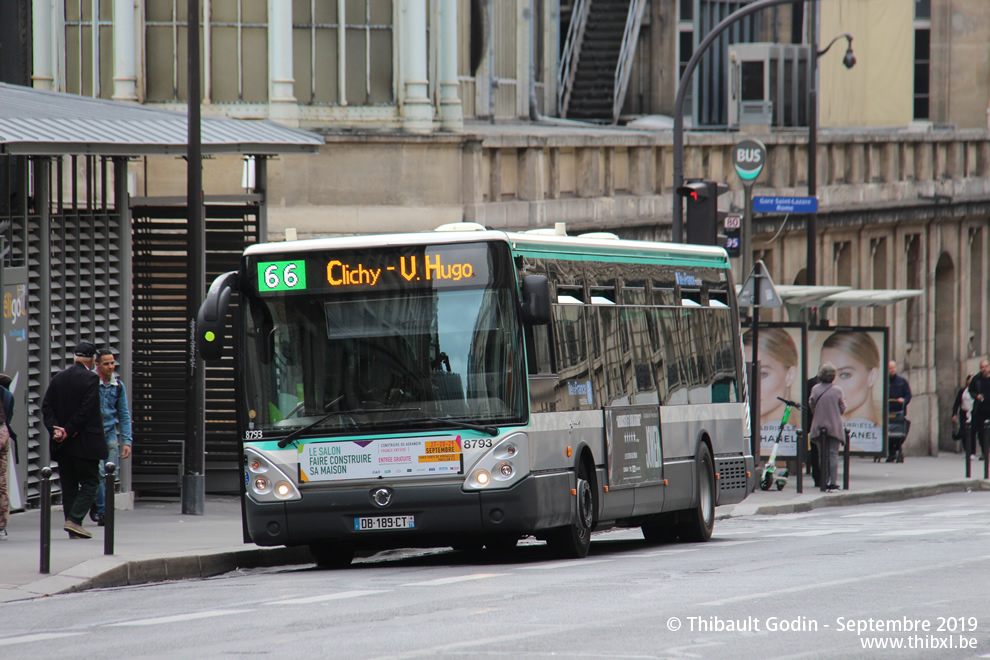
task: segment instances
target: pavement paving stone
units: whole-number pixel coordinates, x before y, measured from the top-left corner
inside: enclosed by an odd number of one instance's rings
[[[40,512],[36,509],[11,514],[7,537],[0,541],[0,603],[96,588],[213,576],[244,568],[312,563],[307,548],[265,548],[243,543],[239,500],[230,496],[207,496],[204,516],[182,515],[179,501],[137,500],[133,509],[115,511],[114,556],[104,556],[104,528],[93,527],[93,540],[70,540],[56,523],[63,518],[58,507],[53,510],[50,575],[40,574]],[[796,475],[792,474],[783,490],[756,491],[739,504],[717,507],[717,518],[794,513],[830,506],[847,506],[897,501],[946,493],[990,489],[990,481],[983,479],[984,463],[973,461],[970,479],[965,476],[963,457],[957,454],[944,453],[938,457],[908,457],[904,464],[876,463],[867,457],[850,459],[850,490],[827,494],[815,489],[810,475],[804,475],[803,493],[796,492]]]

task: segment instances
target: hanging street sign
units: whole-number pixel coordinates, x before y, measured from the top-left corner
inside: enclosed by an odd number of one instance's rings
[[[724,219],[724,234],[726,238],[725,244],[725,248],[729,256],[737,259],[741,253],[740,231],[741,227],[741,216],[734,214],[728,214]]]
[[[755,196],[753,199],[753,212],[781,213],[792,213],[809,214],[818,212],[818,199],[815,197],[781,197]]]

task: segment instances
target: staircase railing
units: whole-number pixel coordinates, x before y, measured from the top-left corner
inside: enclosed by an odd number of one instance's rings
[[[631,0],[621,47],[616,69],[613,89],[614,93],[612,115],[612,123],[616,124],[624,101],[641,27],[643,13],[647,4],[646,0]]]
[[[557,104],[559,115],[565,118],[568,106],[579,59],[586,26],[592,0],[576,0],[573,9],[558,72],[557,83]]]

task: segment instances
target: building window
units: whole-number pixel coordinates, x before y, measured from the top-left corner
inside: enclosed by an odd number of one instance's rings
[[[100,98],[110,99],[113,93],[113,49],[112,0],[64,0],[65,59],[64,92]]]
[[[202,62],[209,63],[209,69],[204,68],[201,80],[203,100],[221,103],[268,103],[268,63],[267,0],[203,0],[200,26],[207,25],[207,29],[201,36]],[[148,0],[145,6],[146,96],[148,103],[183,102],[188,99],[187,3],[182,0]]]
[[[294,93],[299,103],[317,105],[377,105],[394,103],[393,64],[393,2],[385,0],[293,0],[293,49]]]
[[[915,0],[914,39],[915,43],[914,54],[914,76],[913,115],[915,119],[925,120],[930,118],[930,56],[931,50],[930,43],[931,27],[930,14],[930,0]]]

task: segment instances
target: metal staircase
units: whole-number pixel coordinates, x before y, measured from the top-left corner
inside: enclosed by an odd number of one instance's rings
[[[623,104],[639,33],[646,0],[576,0],[573,10],[558,75],[558,105],[561,116],[584,121],[616,123]]]

